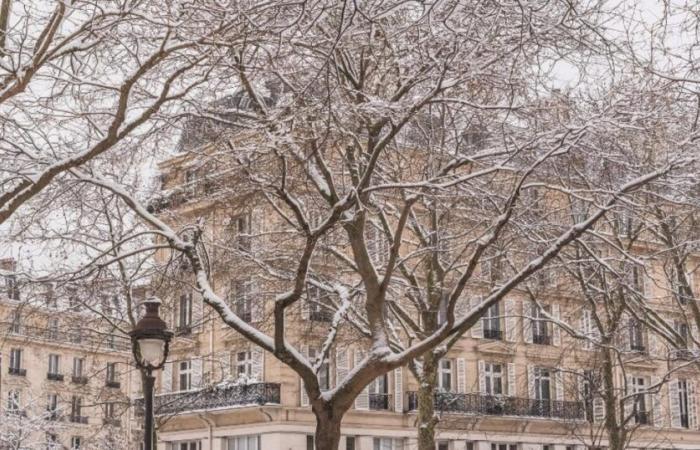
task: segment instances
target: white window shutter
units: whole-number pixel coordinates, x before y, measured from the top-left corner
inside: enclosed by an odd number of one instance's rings
[[[633,383],[632,379],[633,377],[628,375],[626,378],[626,388],[627,396],[624,400],[624,416],[625,420],[630,417],[633,411],[634,401],[634,396],[629,395],[634,393]]]
[[[367,385],[355,399],[355,409],[362,410],[369,410],[369,389]],[[354,365],[355,367],[359,365],[363,359],[363,355],[361,351],[357,350],[354,353]]]
[[[401,413],[403,412],[403,388],[402,369],[403,368],[399,367],[393,370],[394,376],[394,411]]]
[[[347,376],[349,369],[348,350],[344,349],[336,349],[336,353],[335,357],[336,363],[336,386],[338,386]]]
[[[688,390],[688,408],[689,424],[689,428],[693,430],[697,430],[698,428],[697,400],[695,381],[691,380],[687,380]]]
[[[201,358],[195,358],[191,360],[192,378],[192,382],[191,389],[195,390],[196,389],[200,389],[202,386],[203,362]]]
[[[464,358],[456,358],[457,374],[457,393],[466,393],[466,362]]]
[[[552,322],[552,328],[553,346],[561,346],[561,330],[558,324]],[[552,315],[554,319],[558,321],[560,318],[560,308],[558,304],[552,304]]]
[[[680,428],[681,424],[680,403],[679,398],[678,379],[671,379],[668,384],[668,393],[671,427],[676,428]]]
[[[522,320],[523,326],[523,331],[524,341],[527,343],[533,343],[532,328],[532,319],[531,319],[534,315],[534,311],[535,305],[531,302],[527,301],[523,303],[523,308],[524,316]]]
[[[528,391],[528,395],[530,399],[534,399],[536,398],[535,387],[535,373],[534,375],[535,367],[532,365],[528,365],[527,368],[527,375]]]
[[[486,392],[485,379],[485,363],[483,360],[479,360],[478,363],[478,372],[479,388],[479,392],[483,394],[487,393]]]
[[[263,349],[258,346],[254,346],[251,350],[251,377],[255,379],[258,382],[264,382],[264,362],[265,354]]]
[[[506,299],[504,303],[505,305],[505,326],[506,328],[505,333],[506,341],[511,342],[516,342],[517,322],[515,302],[513,299]]]
[[[593,400],[593,418],[595,423],[602,423],[605,421],[606,413],[606,409],[604,400],[601,396],[596,396]]]
[[[563,401],[564,399],[563,373],[557,370],[554,374],[555,394],[555,399],[558,401]]]
[[[300,406],[309,406],[309,398],[305,388],[304,380],[300,377]],[[309,353],[308,350],[308,346],[304,345],[300,347],[303,355],[308,358]]]
[[[656,392],[650,395],[652,404],[652,418],[654,426],[659,427],[659,428],[664,426],[664,419],[662,410],[661,397],[661,389],[662,388],[658,387]],[[651,386],[658,386],[661,382],[660,377],[655,376],[651,378]]]
[[[507,370],[508,390],[507,394],[511,397],[517,397],[517,392],[515,376],[515,363],[507,363]]]
[[[167,362],[164,366],[161,377],[161,392],[165,393],[172,392],[173,372],[173,366],[172,362]]]
[[[471,328],[471,336],[474,338],[483,338],[483,332],[482,321],[480,318]],[[470,299],[471,310],[480,304],[482,299],[478,297]]]

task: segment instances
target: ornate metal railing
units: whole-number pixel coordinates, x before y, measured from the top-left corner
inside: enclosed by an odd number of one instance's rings
[[[389,410],[391,402],[391,394],[375,393],[369,393],[369,406],[370,410]]]
[[[180,392],[157,395],[154,399],[154,411],[156,415],[168,415],[181,413],[189,411],[216,409],[239,406],[252,405],[280,404],[280,383],[254,383],[202,389],[197,391]],[[142,413],[143,407],[143,399],[137,399],[135,404],[137,413]]]
[[[98,347],[107,348],[120,351],[131,351],[131,345],[130,340],[124,337],[97,333],[90,330],[73,330],[67,331],[54,329],[46,327],[36,327],[24,325],[20,325],[10,322],[0,322],[0,335],[23,337],[34,339],[40,339],[53,342],[76,344],[88,346],[93,348]]]
[[[438,412],[447,413],[460,413],[505,416],[527,416],[574,420],[585,420],[584,402],[547,400],[536,400],[524,398],[497,396],[478,394],[461,394],[444,392],[435,394],[435,407]],[[408,411],[416,410],[418,401],[416,392],[408,392]]]

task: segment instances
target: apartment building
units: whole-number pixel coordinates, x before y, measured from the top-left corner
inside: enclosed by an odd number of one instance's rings
[[[440,417],[436,450],[604,450],[608,443],[601,429],[608,411],[601,390],[601,345],[602,326],[614,326],[612,339],[620,355],[611,374],[615,392],[616,415],[624,413],[630,433],[628,449],[700,449],[697,388],[700,376],[693,362],[700,354],[694,343],[684,348],[670,345],[634,316],[621,314],[613,325],[597,323],[595,311],[571,287],[572,279],[546,274],[538,280],[535,303],[532,289],[516,289],[493,308],[440,360],[435,408]],[[169,360],[160,376],[156,410],[159,420],[159,448],[166,450],[313,450],[315,423],[300,377],[270,354],[246,341],[217,318],[193,289],[185,265],[163,293],[165,315],[176,334]],[[206,218],[208,238],[216,242],[208,255],[214,289],[225,296],[237,315],[262,330],[269,331],[273,299],[284,288],[259,273],[255,258],[243,258],[218,250],[226,246],[249,253],[269,251],[287,257],[276,233],[278,216],[254,196],[253,190],[232,171],[205,165],[193,156],[208,153],[207,136],[199,136],[196,152],[183,153],[161,164],[162,193],[150,207],[173,224],[192,222],[196,218]],[[407,450],[417,447],[416,413],[418,383],[407,366],[378,377],[363,391],[343,420],[341,450]],[[310,284],[302,301],[286,317],[292,325],[287,339],[312,360],[316,359],[332,319],[335,301]],[[683,337],[698,336],[696,328],[688,323],[689,305],[676,300],[663,267],[649,266],[643,271],[630,269],[630,284],[654,305],[654,310]],[[320,381],[323,388],[332,389],[362,358],[364,350],[353,333],[341,330],[329,358],[321,363]],[[501,275],[496,260],[482,264],[459,309],[475,306]],[[370,229],[367,238],[371,259],[387,258],[388,243]],[[697,259],[687,261],[687,279],[697,289],[700,278]],[[620,216],[614,225],[623,231],[631,225],[632,218]],[[554,324],[560,320],[572,327],[568,331]]]
[[[130,402],[132,379],[134,375],[130,343],[105,320],[91,309],[95,302],[103,308],[96,311],[118,320],[116,311],[120,306],[110,298],[85,300],[80,292],[70,295],[56,290],[48,283],[37,286],[22,285],[13,260],[5,259],[0,262],[0,410],[0,448],[52,449],[129,449],[139,433],[134,430]]]

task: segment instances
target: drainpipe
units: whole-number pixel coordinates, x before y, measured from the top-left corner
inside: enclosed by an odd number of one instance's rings
[[[214,424],[212,420],[208,418],[205,414],[198,414],[198,418],[203,422],[205,423],[208,429],[209,450],[214,450],[213,445],[214,444],[213,439],[213,428]]]

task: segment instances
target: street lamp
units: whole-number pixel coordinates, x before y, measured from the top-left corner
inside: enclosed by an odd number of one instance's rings
[[[162,302],[156,297],[150,297],[141,304],[146,308],[145,315],[138,321],[133,330],[129,333],[132,341],[132,349],[137,365],[144,375],[144,403],[145,409],[144,450],[153,450],[153,401],[154,381],[153,370],[159,370],[164,366],[169,350],[169,343],[174,333],[167,330],[167,325],[159,316],[158,310]]]

